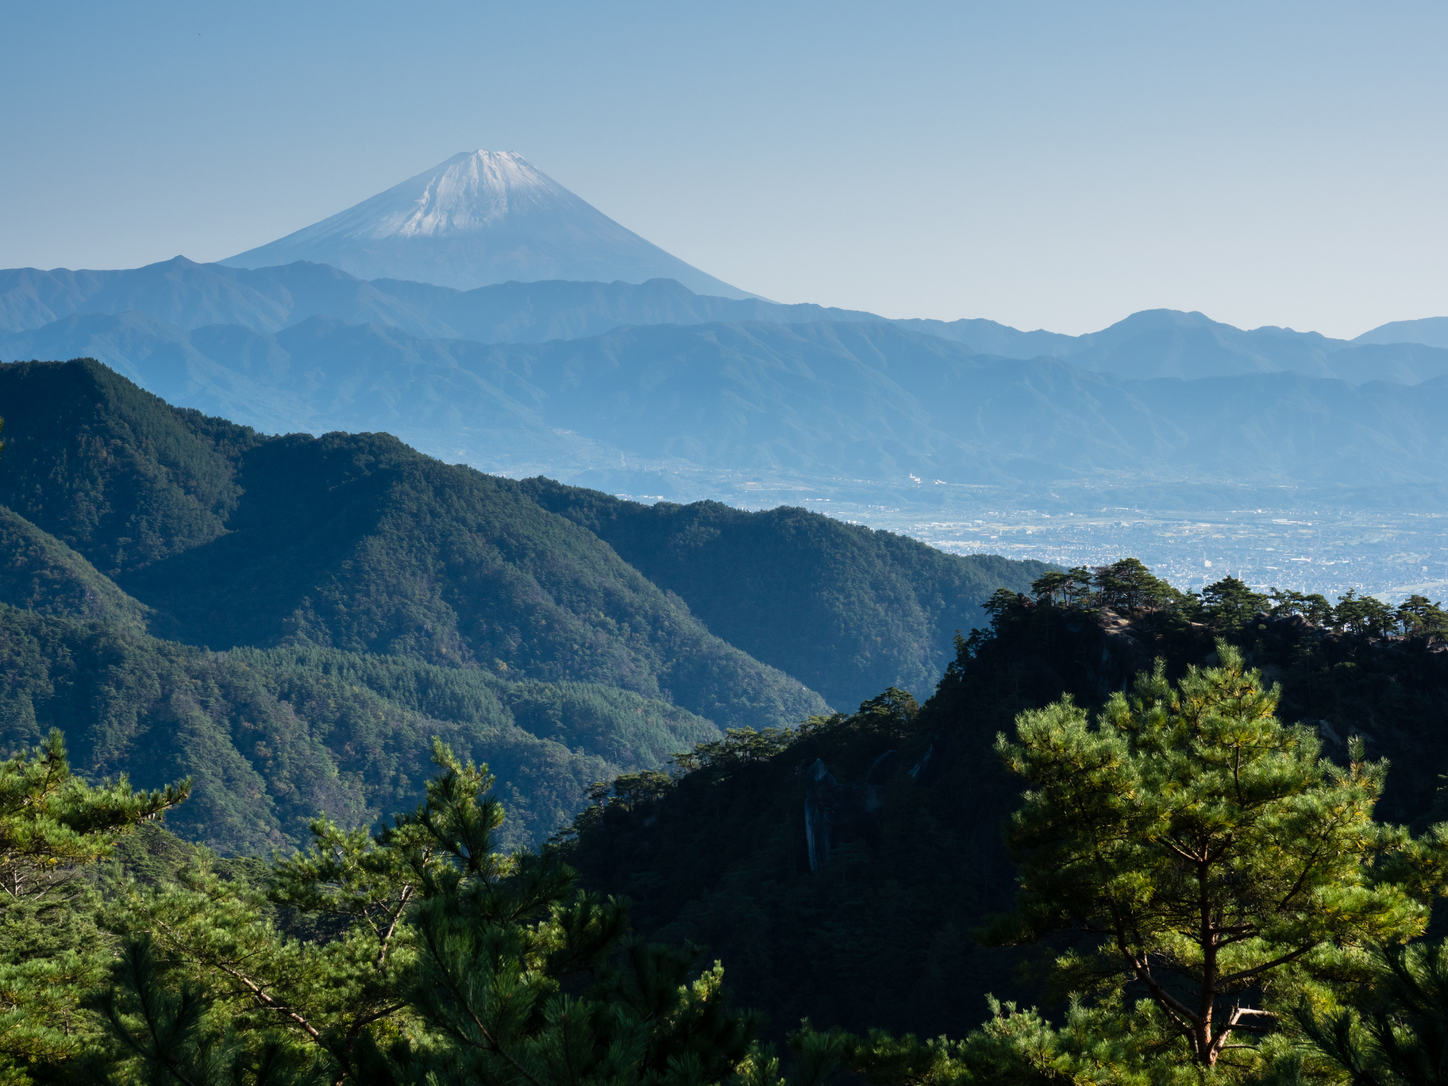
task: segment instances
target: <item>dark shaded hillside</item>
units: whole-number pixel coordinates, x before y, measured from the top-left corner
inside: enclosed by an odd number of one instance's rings
[[[965,642],[934,695],[916,714],[908,700],[890,693],[847,718],[816,722],[796,735],[735,736],[697,752],[673,784],[661,777],[621,781],[611,802],[582,816],[570,855],[595,891],[632,895],[640,930],[669,939],[694,939],[727,963],[740,1000],[765,1009],[780,1033],[806,1015],[817,1025],[961,1035],[984,1015],[984,994],[1036,1002],[1044,995],[1016,971],[1029,952],[983,949],[971,932],[1014,898],[1014,872],[1001,837],[1003,821],[1018,804],[1022,783],[1006,775],[992,749],[996,734],[1010,730],[1016,714],[1071,693],[1082,704],[1096,707],[1160,654],[1173,675],[1212,659],[1214,635],[1235,625],[1223,614],[1192,623],[1163,610],[1126,616],[1054,606],[1019,595],[999,606],[990,632]],[[1317,628],[1298,615],[1257,618],[1232,635],[1266,676],[1283,684],[1282,719],[1317,726],[1331,758],[1344,759],[1347,736],[1364,735],[1370,756],[1392,760],[1381,818],[1423,825],[1445,814],[1438,792],[1448,761],[1448,646],[1419,639],[1381,639]],[[828,857],[812,872],[804,825],[807,799],[828,809]]]
[[[235,479],[236,457],[262,440],[253,430],[193,411],[175,408],[90,359],[67,363],[16,364],[0,367],[0,411],[7,423],[3,467],[0,471],[0,502],[75,549],[105,573],[133,569],[221,536],[241,493]]]
[[[123,592],[78,553],[7,508],[0,506],[0,602],[45,615],[103,621],[142,632],[150,616],[149,609]]]
[[[850,707],[890,685],[923,693],[933,688],[951,657],[953,634],[986,622],[981,605],[999,587],[1022,591],[1047,568],[1038,562],[1013,562],[990,555],[953,556],[903,536],[845,523],[794,507],[751,513],[714,502],[644,505],[542,479],[524,480],[522,487],[540,505],[589,529],[660,587],[677,594],[719,636],[820,691],[833,706]]]
[[[824,707],[817,694],[712,635],[676,598],[668,596],[587,531],[535,505],[516,483],[426,459],[387,435],[335,435],[317,439],[300,434],[267,442],[242,456],[238,475],[243,495],[223,537],[125,578],[122,586],[145,603],[177,618],[183,640],[216,647],[300,642],[382,654],[401,654],[452,666],[483,667],[532,679],[600,682],[671,701],[729,727],[761,722],[790,723]]]

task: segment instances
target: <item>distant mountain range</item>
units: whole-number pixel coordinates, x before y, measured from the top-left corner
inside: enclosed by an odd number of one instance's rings
[[[749,297],[747,293],[697,269],[633,233],[513,153],[481,150],[463,153],[327,219],[221,262],[239,268],[269,267],[302,260],[332,265],[365,279],[386,278],[412,280],[464,289],[511,281],[568,280],[640,283],[659,276],[678,280],[692,289],[726,297]]]
[[[1276,327],[1242,330],[1193,312],[1146,310],[1086,336],[1020,330],[987,320],[891,320],[865,311],[774,303],[739,291],[692,268],[614,223],[514,154],[465,154],[326,221],[218,265],[173,260],[126,271],[0,271],[0,359],[96,357],[167,400],[273,432],[390,431],[431,455],[505,474],[545,474],[583,485],[684,499],[732,494],[758,486],[857,495],[952,486],[1049,487],[1056,482],[1131,487],[1213,482],[1262,486],[1441,486],[1448,473],[1441,425],[1448,377],[1448,318],[1395,322],[1348,341]]]
[[[1353,342],[1364,344],[1388,344],[1406,342],[1416,343],[1448,349],[1448,317],[1434,317],[1425,319],[1389,322],[1357,337]]]
[[[438,457],[508,474],[545,474],[616,491],[641,474],[699,480],[676,495],[710,493],[720,477],[877,481],[907,488],[943,484],[1014,486],[1095,479],[1101,482],[1234,480],[1261,486],[1434,484],[1448,477],[1448,351],[1416,346],[1397,355],[1400,364],[1438,365],[1441,375],[1412,385],[1383,381],[1360,383],[1287,371],[1204,377],[1123,377],[1080,367],[1076,358],[1009,359],[883,321],[721,322],[621,327],[604,335],[531,344],[419,337],[379,323],[357,325],[318,315],[271,334],[232,325],[184,329],[130,311],[116,316],[82,315],[0,340],[0,357],[96,356],[169,400],[273,431],[388,431]],[[1332,352],[1329,359],[1391,349],[1365,346]]]
[[[978,353],[1021,359],[1045,357],[1068,359],[1079,368],[1129,377],[1198,377],[1285,371],[1360,382],[1382,379],[1412,384],[1448,372],[1448,318],[1395,322],[1348,341],[1271,326],[1245,331],[1198,314],[1158,309],[1134,314],[1099,332],[1074,337],[1042,331],[1025,332],[988,320],[893,320],[864,311],[697,294],[676,280],[659,278],[640,283],[559,281],[511,282],[464,291],[427,283],[392,280],[364,281],[325,264],[301,262],[256,270],[175,259],[137,269],[118,271],[0,270],[0,333],[32,332],[76,316],[140,313],[187,331],[213,325],[236,325],[258,332],[277,332],[319,315],[352,324],[379,323],[424,338],[465,339],[481,343],[534,342],[595,336],[623,326],[753,321],[786,324],[816,322],[884,322],[963,345]],[[25,340],[5,339],[0,350],[12,354]]]

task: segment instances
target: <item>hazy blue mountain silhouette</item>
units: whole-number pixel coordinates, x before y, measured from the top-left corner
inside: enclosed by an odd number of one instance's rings
[[[1448,376],[1413,385],[1376,381],[1361,384],[1289,372],[1233,374],[1204,378],[1126,378],[1082,368],[1073,360],[993,357],[885,322],[722,323],[628,327],[595,337],[533,344],[491,344],[412,336],[396,328],[316,317],[272,334],[227,325],[183,330],[132,314],[72,318],[47,328],[0,339],[0,357],[124,356],[142,384],[171,401],[271,429],[389,431],[433,454],[498,470],[580,477],[589,470],[632,465],[906,483],[912,473],[927,482],[1014,484],[1062,479],[1229,479],[1263,484],[1326,483],[1369,485],[1440,481],[1448,470]]]
[[[1390,322],[1373,329],[1355,338],[1353,342],[1357,344],[1387,344],[1412,343],[1448,349],[1448,316],[1411,320]]]
[[[314,317],[391,326],[415,336],[493,342],[538,342],[596,336],[623,326],[761,321],[778,323],[884,321],[879,315],[807,304],[789,305],[697,294],[672,279],[655,279],[640,284],[561,281],[498,284],[467,291],[397,280],[364,281],[327,265],[303,262],[252,270],[200,264],[181,258],[127,271],[0,270],[0,332],[27,332],[81,314],[143,313],[185,330],[216,324],[239,325],[258,332],[276,332]],[[1059,357],[1086,369],[1132,377],[1199,377],[1285,370],[1352,381],[1387,380],[1414,383],[1448,372],[1448,349],[1405,342],[1388,344],[1340,340],[1273,327],[1245,331],[1196,313],[1156,310],[1135,314],[1099,332],[1073,337],[1042,331],[1023,332],[988,320],[891,322],[902,328],[961,344],[976,352],[1014,358]],[[125,371],[125,353],[96,354]]]
[[[415,335],[473,339],[482,342],[531,342],[600,334],[625,324],[692,324],[715,320],[768,320],[784,322],[815,320],[884,320],[876,315],[809,304],[781,305],[758,299],[736,299],[696,294],[674,279],[654,279],[640,284],[569,281],[511,282],[466,291],[398,280],[363,281],[325,264],[302,262],[260,269],[240,269],[179,258],[126,271],[0,270],[0,332],[28,331],[80,313],[112,314],[140,311],[185,329],[214,324],[236,324],[262,332],[276,331],[314,316],[328,316],[354,323],[373,322],[395,326]]]

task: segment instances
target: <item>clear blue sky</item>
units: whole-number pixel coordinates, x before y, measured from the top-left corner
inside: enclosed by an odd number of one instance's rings
[[[1144,307],[1195,309],[1238,325],[1284,324],[1348,337],[1383,322],[1448,313],[1448,3],[779,3],[230,3],[44,3],[0,5],[5,80],[0,106],[0,266],[129,267],[179,254],[210,261],[265,242],[344,208],[463,149],[513,150],[641,235],[721,278],[776,299],[862,307],[893,316],[987,317],[1022,327],[1087,332]]]

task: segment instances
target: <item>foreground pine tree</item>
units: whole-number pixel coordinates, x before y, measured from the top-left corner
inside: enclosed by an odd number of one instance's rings
[[[699,1086],[728,1082],[781,1086],[778,1063],[757,1046],[757,1018],[727,1006],[721,965],[698,971],[696,950],[647,943],[630,935],[626,904],[580,893],[573,873],[554,853],[502,855],[493,844],[504,814],[486,767],[461,762],[439,743],[433,753],[439,769],[420,808],[376,836],[316,823],[312,849],[274,863],[266,893],[203,867],[183,874],[181,883],[134,894],[114,919],[133,936],[114,968],[112,987],[95,1002],[111,1033],[108,1044],[93,1051],[85,1076],[118,1084],[297,1086],[315,1081],[385,1086],[462,1084]],[[828,1045],[806,1066],[828,1069]]]
[[[758,1026],[751,1015],[730,1011],[724,1002],[719,964],[690,981],[695,953],[630,938],[626,905],[575,892],[575,874],[552,855],[498,855],[491,844],[504,815],[485,768],[460,763],[441,745],[435,754],[442,773],[428,784],[427,802],[398,829],[423,829],[429,840],[417,869],[423,900],[414,918],[418,960],[406,991],[421,1026],[371,1058],[361,1075],[366,1081],[400,1083],[639,1084],[707,1083],[725,1080],[748,1054]]]
[[[81,1006],[86,993],[104,976],[114,943],[95,923],[97,893],[86,869],[109,856],[120,835],[180,802],[189,792],[189,781],[154,792],[133,792],[124,778],[94,787],[72,775],[61,733],[53,731],[42,745],[0,762],[0,1082],[25,1082],[34,1067],[59,1065],[78,1054],[95,1035],[94,1021]]]
[[[1421,845],[1372,819],[1387,767],[1362,761],[1359,743],[1347,769],[1325,760],[1312,730],[1282,725],[1274,716],[1278,694],[1244,666],[1240,653],[1220,642],[1220,667],[1190,670],[1178,684],[1169,683],[1161,668],[1138,679],[1133,693],[1115,695],[1094,724],[1068,699],[1019,717],[1016,740],[999,739],[1000,756],[1031,785],[1007,833],[1021,867],[1017,912],[995,931],[1004,940],[1038,939],[1054,932],[1076,932],[1088,941],[1057,959],[1058,982],[1079,994],[1138,992],[1148,1000],[1166,1035],[1179,1038],[1186,1058],[1206,1068],[1272,1028],[1284,1009],[1313,993],[1318,980],[1360,972],[1368,945],[1398,943],[1421,933],[1427,920],[1426,886],[1415,886],[1411,870]]]

